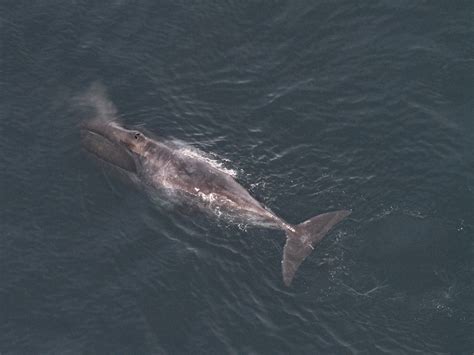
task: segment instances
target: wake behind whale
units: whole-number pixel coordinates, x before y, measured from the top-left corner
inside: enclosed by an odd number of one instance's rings
[[[95,110],[93,117],[85,121],[81,126],[81,136],[84,147],[100,159],[122,170],[133,180],[150,190],[160,191],[179,196],[194,203],[204,209],[224,214],[234,221],[243,222],[248,225],[283,230],[286,234],[287,240],[283,251],[282,272],[285,285],[290,285],[299,266],[332,227],[351,213],[347,209],[318,215],[296,225],[289,224],[249,194],[249,192],[236,181],[234,172],[224,168],[213,160],[185,145],[177,142],[158,139],[137,130],[128,129],[116,120],[116,110],[111,102],[107,100],[104,90],[99,86],[95,86],[86,95],[81,96],[81,101]]]

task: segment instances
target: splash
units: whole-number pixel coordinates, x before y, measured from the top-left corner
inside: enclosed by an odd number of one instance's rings
[[[218,196],[217,195],[213,193],[205,194],[201,192],[198,192],[198,196],[204,201],[210,203],[211,203],[215,202],[218,198]]]
[[[210,165],[216,169],[233,177],[237,177],[238,174],[236,170],[226,168],[221,161],[229,161],[228,160],[220,159],[220,161],[213,157],[212,157],[196,148],[188,146],[184,146],[179,148],[179,153],[183,155],[191,158],[198,159]]]

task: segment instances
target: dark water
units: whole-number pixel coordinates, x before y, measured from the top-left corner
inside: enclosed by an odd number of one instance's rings
[[[98,353],[260,353],[264,354],[429,353],[471,354],[474,349],[474,243],[474,6],[472,2],[390,1],[367,2],[343,1],[143,1],[1,1],[0,13],[0,353]],[[285,235],[274,231],[242,228],[173,209],[163,214],[145,195],[89,158],[81,147],[78,125],[83,117],[73,98],[95,82],[103,83],[125,123],[189,142],[236,171],[240,182],[291,224],[333,209],[352,208],[351,218],[332,231],[301,267],[290,289],[282,284],[280,262]]]

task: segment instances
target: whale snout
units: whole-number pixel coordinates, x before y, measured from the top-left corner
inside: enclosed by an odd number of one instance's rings
[[[126,130],[118,125],[114,122],[86,121],[81,124],[81,137],[82,143],[86,150],[93,154],[100,159],[112,165],[136,174],[137,168],[136,163],[129,145],[134,141],[133,131]]]

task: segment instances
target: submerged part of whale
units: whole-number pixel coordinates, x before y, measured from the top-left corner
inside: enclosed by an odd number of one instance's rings
[[[284,285],[290,285],[299,266],[332,227],[351,213],[347,209],[321,214],[296,225],[291,225],[276,215],[250,195],[230,174],[212,164],[207,159],[201,159],[195,155],[186,154],[173,143],[148,137],[142,132],[125,128],[114,120],[104,119],[99,116],[85,122],[81,127],[83,144],[89,152],[114,166],[124,170],[150,189],[173,191],[207,209],[216,210],[248,224],[282,230],[286,233],[287,239],[283,253],[282,270]]]
[[[115,166],[132,173],[137,173],[135,162],[131,154],[120,146],[108,140],[103,138],[103,136],[88,130],[82,130],[81,135],[83,146],[91,153],[102,160]]]

